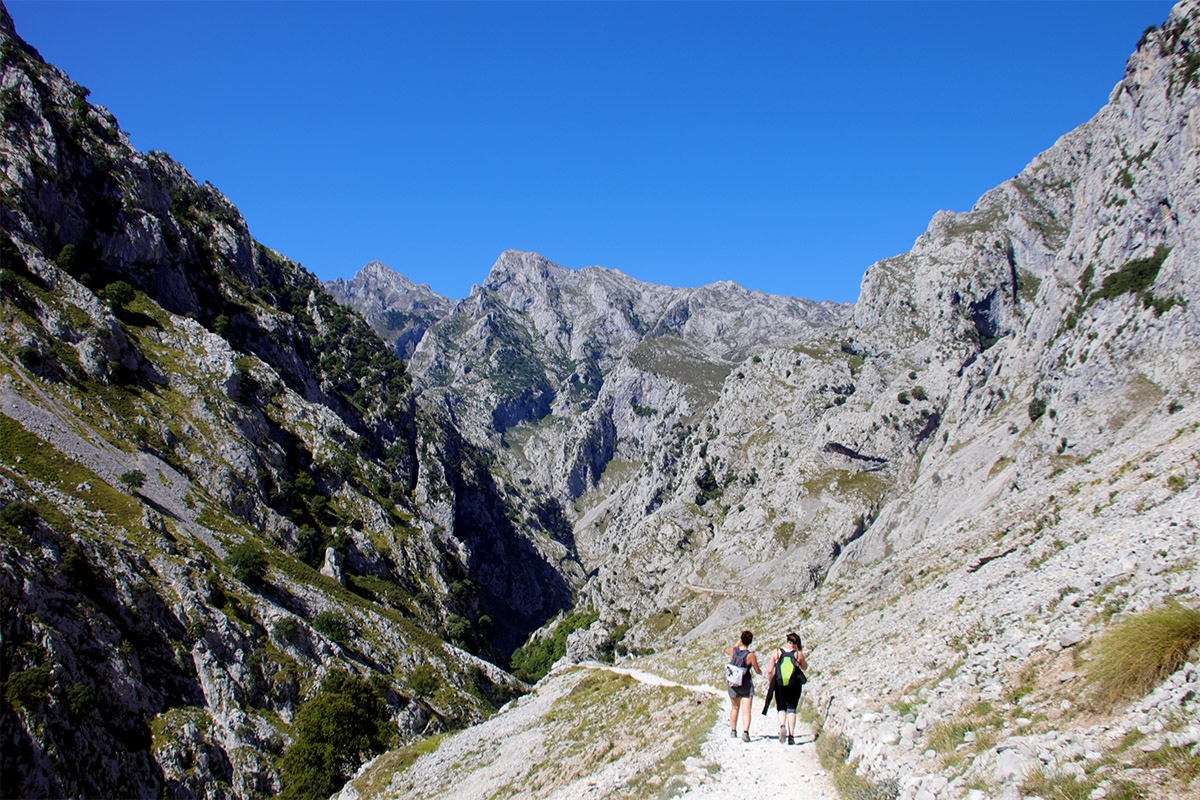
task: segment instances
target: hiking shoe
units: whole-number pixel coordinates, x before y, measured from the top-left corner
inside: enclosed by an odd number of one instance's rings
[[[735,729],[731,729],[731,738],[737,739],[738,735],[737,730]]]
[[[794,737],[792,735],[788,735],[787,738],[787,744],[790,745],[794,745],[795,743]]]
[[[750,737],[748,731],[742,731],[741,738],[743,742],[750,742]]]
[[[779,730],[779,744],[783,744],[785,740],[785,727],[781,726]]]

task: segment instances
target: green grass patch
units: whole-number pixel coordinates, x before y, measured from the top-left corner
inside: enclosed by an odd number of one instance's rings
[[[1175,747],[1165,746],[1157,750],[1143,755],[1137,762],[1139,766],[1149,769],[1166,769],[1170,774],[1172,778],[1186,785],[1192,783],[1200,774],[1200,756],[1192,755],[1190,746],[1184,747]]]
[[[357,790],[360,797],[378,797],[387,789],[393,775],[405,771],[421,757],[437,751],[444,740],[445,734],[437,734],[388,752],[379,757],[371,769],[362,776],[352,782],[352,786]]]
[[[899,787],[892,781],[877,782],[869,777],[857,773],[857,761],[850,761],[851,744],[848,739],[840,735],[822,734],[817,737],[817,753],[822,766],[830,776],[838,793],[844,798],[855,800],[893,800],[898,794]]]
[[[37,484],[54,489],[81,502],[86,509],[102,511],[107,521],[134,536],[145,530],[141,527],[142,505],[137,500],[114,488],[90,469],[67,457],[49,443],[32,434],[10,417],[0,414],[0,464],[14,479],[22,482],[34,492]],[[65,532],[74,527],[71,519],[53,504],[41,502],[36,504],[38,513],[54,529]],[[86,484],[90,489],[78,488]]]
[[[1200,610],[1188,608],[1172,600],[1164,607],[1135,615],[1114,625],[1095,646],[1095,658],[1088,671],[1089,679],[1098,686],[1100,702],[1109,705],[1142,697],[1185,663],[1190,652],[1200,641]]]

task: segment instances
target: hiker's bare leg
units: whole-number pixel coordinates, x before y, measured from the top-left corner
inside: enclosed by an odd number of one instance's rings
[[[743,730],[747,732],[749,731],[751,720],[752,698],[741,698],[741,714]]]
[[[735,697],[731,699],[730,724],[732,729],[736,732],[737,728],[737,721],[740,705],[740,699]]]
[[[790,737],[794,735],[796,722],[796,714],[790,711],[787,715],[787,733]]]

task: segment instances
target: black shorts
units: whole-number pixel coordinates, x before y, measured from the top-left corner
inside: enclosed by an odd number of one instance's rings
[[[774,696],[776,703],[776,710],[795,714],[802,691],[802,685],[796,684],[797,685],[787,687],[776,685],[774,691]]]

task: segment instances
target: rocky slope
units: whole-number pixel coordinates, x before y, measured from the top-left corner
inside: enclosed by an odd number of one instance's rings
[[[908,253],[869,268],[851,325],[823,341],[768,351],[740,366],[684,448],[679,489],[647,516],[644,481],[617,487],[593,534],[576,530],[577,541],[609,541],[627,560],[602,563],[585,591],[613,625],[633,621],[628,646],[660,647],[680,639],[714,648],[751,613],[772,631],[800,625],[820,649],[818,702],[837,695],[829,725],[847,736],[852,759],[913,797],[1014,796],[1036,779],[1132,792],[1126,779],[1154,798],[1190,796],[1185,772],[1163,770],[1164,759],[1190,763],[1194,673],[1188,665],[1158,692],[1130,707],[1099,709],[1085,701],[1086,646],[1119,616],[1154,608],[1170,598],[1197,603],[1195,522],[1198,510],[1196,371],[1198,311],[1197,139],[1196,3],[1181,3],[1161,29],[1147,32],[1105,108],[963,214],[940,213]]]
[[[676,477],[681,445],[716,399],[726,378],[743,359],[766,348],[814,339],[849,321],[850,304],[820,303],[747,291],[729,281],[689,290],[649,284],[599,266],[571,271],[530,252],[506,251],[493,266],[486,281],[425,332],[408,363],[425,408],[443,408],[447,419],[471,441],[497,455],[499,474],[542,497],[535,516],[541,525],[570,537],[590,569],[609,555],[610,540],[590,535],[593,527],[578,520],[604,514],[605,495],[596,489],[602,478],[642,487],[641,508],[653,509]],[[351,283],[384,285],[378,265],[369,265]],[[370,318],[372,307],[362,292],[346,300]]]
[[[512,501],[487,470],[488,458],[420,408],[404,366],[362,320],[336,303],[312,275],[252,239],[240,214],[213,186],[198,184],[164,153],[136,153],[110,114],[18,37],[0,5],[0,163],[3,167],[0,244],[0,590],[5,609],[0,640],[0,788],[5,796],[250,797],[279,791],[281,758],[300,734],[296,716],[336,672],[371,677],[400,739],[478,721],[521,687],[493,664],[572,598],[561,561],[570,551],[543,533],[517,529]],[[336,768],[345,770],[364,755],[352,752]]]

